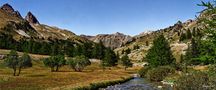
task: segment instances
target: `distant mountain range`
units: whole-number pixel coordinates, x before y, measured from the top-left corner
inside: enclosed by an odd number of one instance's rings
[[[114,49],[124,46],[124,45],[133,41],[133,37],[130,37],[132,36],[122,34],[122,33],[117,32],[113,34],[101,34],[94,36],[80,35],[80,36],[88,39],[94,42],[99,43],[101,41],[106,47],[110,47],[110,48]]]

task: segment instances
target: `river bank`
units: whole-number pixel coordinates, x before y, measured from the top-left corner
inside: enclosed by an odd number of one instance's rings
[[[104,90],[101,88],[107,88],[105,87],[110,86],[123,83],[128,81],[134,78],[135,77],[126,77],[128,78],[117,79],[119,80],[106,81],[95,83],[91,83],[91,84],[87,86],[78,87],[71,89],[74,90]]]

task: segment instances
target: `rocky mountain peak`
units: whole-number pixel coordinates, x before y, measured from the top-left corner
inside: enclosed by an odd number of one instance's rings
[[[12,6],[7,3],[2,6],[1,7],[2,11],[3,9],[4,11],[16,16],[20,18],[22,18],[22,17],[19,12],[14,10]]]
[[[117,36],[120,35],[125,35],[123,33],[117,32],[113,34]]]
[[[35,16],[30,12],[28,12],[25,18],[29,23],[34,24],[39,24],[39,22]]]
[[[183,24],[181,23],[183,22],[179,21],[175,24]]]
[[[5,4],[2,6],[1,5],[1,9],[7,12],[11,13],[15,12],[12,6],[7,3]]]

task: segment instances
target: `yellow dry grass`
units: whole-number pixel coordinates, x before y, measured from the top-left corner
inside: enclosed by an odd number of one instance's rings
[[[120,66],[111,68],[111,70],[106,69],[108,70],[103,71],[99,65],[98,63],[91,63],[93,64],[89,66],[82,72],[75,72],[68,66],[61,67],[59,72],[50,72],[50,69],[44,66],[41,60],[34,60],[33,63],[33,68],[23,69],[20,76],[15,76],[17,77],[12,76],[12,70],[8,68],[7,68],[2,65],[3,61],[0,61],[0,89],[3,90],[27,90],[25,89],[31,90],[35,90],[48,89],[53,90],[53,89],[57,90],[62,89],[70,89],[79,86],[86,86],[90,84],[91,83],[107,81],[112,80],[118,80],[123,78],[129,77],[139,69],[139,67],[135,67],[131,68],[126,71]]]
[[[50,57],[48,55],[44,55],[34,54],[28,54],[30,55],[32,59],[37,60],[41,60],[39,59]],[[0,54],[6,55],[9,54],[11,50],[1,49],[0,50]],[[23,52],[18,52],[17,51],[18,55],[23,55]]]

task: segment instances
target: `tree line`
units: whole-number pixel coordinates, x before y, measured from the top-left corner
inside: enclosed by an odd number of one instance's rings
[[[70,40],[51,39],[50,38],[47,40],[42,39],[26,38],[21,39],[18,41],[14,40],[12,35],[5,33],[0,33],[0,48],[3,49],[8,49],[24,52],[35,54],[50,55],[66,55],[69,57],[71,57],[83,55],[89,58],[103,59],[105,57],[106,51],[113,53],[110,48],[106,48],[102,43],[103,42],[98,43],[88,42],[82,42],[79,44],[74,42]],[[11,28],[6,26],[7,27],[3,28],[5,31],[9,31],[14,28]]]

